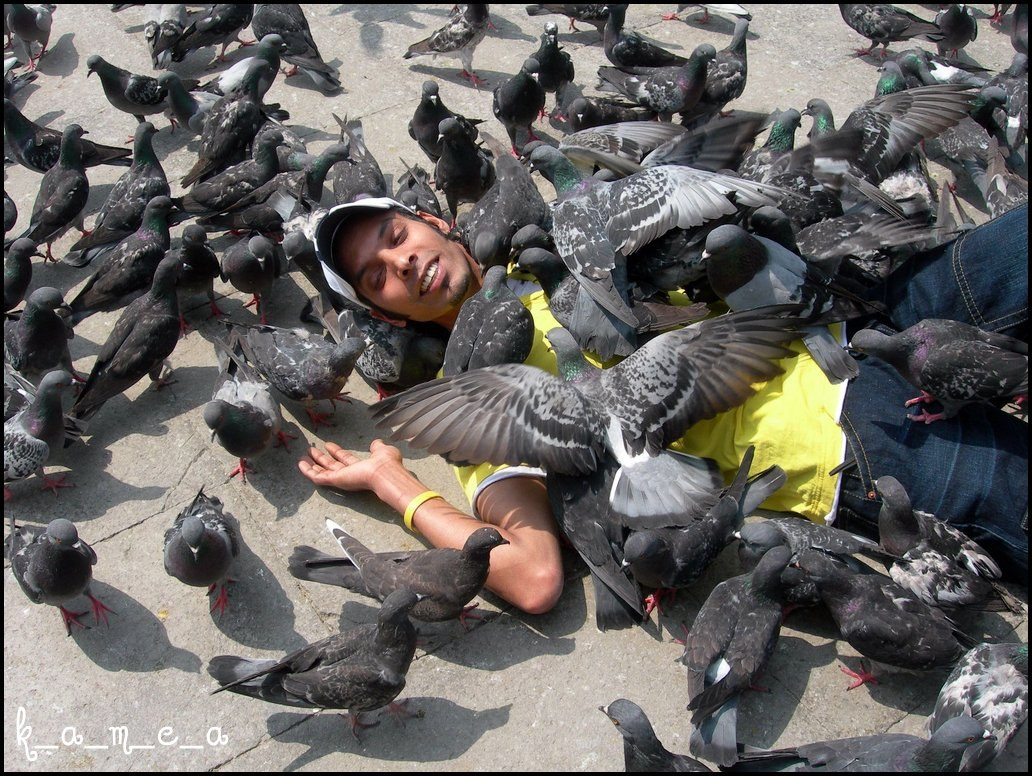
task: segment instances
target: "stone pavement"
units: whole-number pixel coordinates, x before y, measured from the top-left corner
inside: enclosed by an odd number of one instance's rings
[[[668,749],[687,753],[690,729],[680,647],[676,642],[714,585],[739,571],[733,547],[669,609],[642,628],[602,633],[595,628],[591,587],[582,565],[572,557],[562,602],[548,615],[526,616],[486,592],[478,600],[483,619],[466,632],[457,622],[421,626],[422,639],[402,696],[423,715],[400,726],[388,718],[356,740],[338,714],[279,707],[227,692],[214,696],[206,662],[219,653],[272,658],[376,615],[376,606],[345,590],[296,581],[287,572],[286,559],[298,543],[336,551],[323,522],[330,516],[378,551],[423,548],[397,516],[368,496],[317,491],[296,469],[308,446],[331,440],[362,454],[376,435],[367,411],[376,394],[356,376],[349,383],[352,402],[337,405],[333,426],[314,428],[300,407],[283,405],[288,430],[299,438],[286,450],[275,448],[258,461],[246,484],[226,477],[235,461],[213,442],[200,416],[217,372],[210,338],[219,328],[201,298],[187,316],[194,328],[170,357],[178,383],[158,393],[145,380],[103,408],[85,441],[53,456],[47,473],[67,471],[75,488],[41,493],[37,477],[14,483],[5,511],[19,522],[43,524],[57,515],[71,518],[99,556],[93,590],[114,611],[109,624],[65,636],[57,611],[29,603],[8,571],[4,583],[4,770],[440,770],[622,771],[622,739],[598,708],[622,696],[642,705]],[[457,76],[458,60],[402,59],[406,47],[443,23],[451,7],[444,5],[305,5],[305,10],[324,57],[339,67],[346,94],[324,96],[303,76],[277,80],[267,96],[291,112],[289,123],[316,153],[338,137],[332,113],[363,120],[368,146],[391,176],[426,160],[405,131],[426,78],[438,79],[444,103],[505,137],[491,112],[491,90],[535,50],[546,18],[557,22],[585,93],[594,94],[595,69],[606,62],[593,27],[571,31],[562,17],[528,17],[522,5],[492,5],[493,29],[474,56],[474,69],[489,83],[478,90]],[[886,731],[921,734],[942,676],[901,677],[848,692],[840,666],[859,662],[825,615],[809,611],[788,619],[763,682],[771,692],[746,694],[739,710],[739,739],[761,748]],[[864,41],[846,27],[832,5],[756,5],[749,37],[750,82],[736,108],[769,112],[824,97],[840,117],[872,95],[877,75],[873,60],[850,56]],[[96,79],[86,79],[86,58],[94,52],[133,72],[153,73],[143,34],[146,9],[60,4],[55,14],[51,45],[36,82],[13,99],[29,118],[58,129],[78,121],[95,141],[118,145],[132,135],[136,121],[108,105]],[[203,487],[240,523],[243,544],[227,614],[211,616],[203,590],[182,585],[162,571],[163,531]],[[632,5],[627,24],[686,55],[701,41],[725,47],[733,24],[724,16],[702,25],[697,8],[674,23],[659,20],[674,5]],[[196,140],[158,116],[156,147],[174,189],[195,158]],[[989,26],[990,5],[980,5],[980,34],[967,52],[994,72],[1009,65],[1012,52],[1007,30]],[[87,373],[118,313],[96,315],[79,325],[71,345],[76,368]],[[293,326],[310,288],[295,270],[275,288],[269,307],[269,323]],[[423,481],[457,504],[466,504],[448,467],[438,457],[408,450],[408,463]],[[9,165],[4,185],[19,207],[18,234],[27,224],[40,175]],[[32,286],[53,285],[71,295],[92,269],[35,263]],[[1027,618],[990,614],[979,623],[994,640],[1027,640]],[[90,168],[90,213],[95,212],[124,168]],[[255,321],[247,297],[220,283],[220,304],[235,321]],[[994,769],[1027,771],[1027,732],[1022,732]],[[206,78],[209,48],[175,66],[181,76]],[[561,124],[538,122],[534,131],[554,143],[565,134]],[[59,254],[74,242],[74,232],[54,245]],[[908,6],[928,18],[937,6]],[[229,60],[248,55],[234,47]],[[232,239],[216,237],[221,251]]]

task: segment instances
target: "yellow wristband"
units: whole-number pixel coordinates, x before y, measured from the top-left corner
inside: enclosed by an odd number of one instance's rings
[[[403,517],[405,526],[412,532],[417,532],[412,523],[414,515],[417,509],[427,501],[434,498],[444,498],[438,493],[432,490],[428,490],[413,498],[409,503],[404,512]]]

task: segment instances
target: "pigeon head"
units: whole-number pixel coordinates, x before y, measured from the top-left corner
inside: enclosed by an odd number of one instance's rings
[[[49,523],[47,529],[47,535],[49,540],[54,543],[70,547],[75,545],[79,540],[77,530],[70,520],[63,518],[56,518]]]
[[[473,556],[489,554],[491,550],[498,546],[511,543],[494,528],[490,526],[486,526],[475,531],[467,538],[462,551]]]

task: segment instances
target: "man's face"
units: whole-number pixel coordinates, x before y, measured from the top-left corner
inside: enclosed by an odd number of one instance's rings
[[[350,281],[359,295],[381,309],[401,318],[416,321],[450,321],[466,298],[479,288],[479,274],[467,252],[458,242],[447,239],[440,229],[448,227],[445,222],[425,214],[418,220],[393,211],[358,217],[337,239],[334,250],[339,272]]]

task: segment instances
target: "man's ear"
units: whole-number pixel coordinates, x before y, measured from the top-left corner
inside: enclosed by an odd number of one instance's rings
[[[423,211],[417,211],[418,216],[425,221],[436,227],[445,234],[448,234],[451,228],[450,223],[434,215],[434,214]]]
[[[402,328],[407,327],[407,320],[400,318],[395,318],[377,309],[371,309],[369,312],[370,317],[383,321],[395,326]]]

